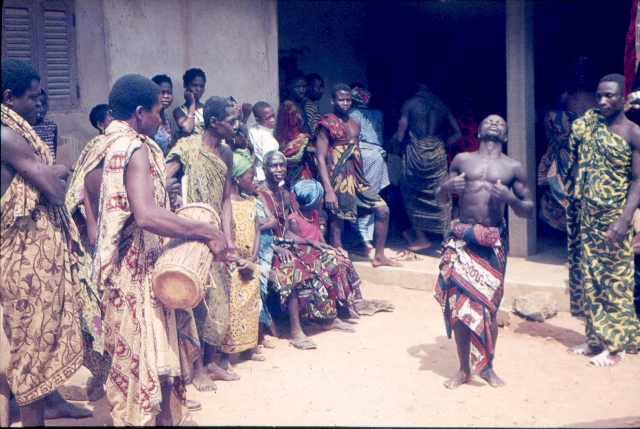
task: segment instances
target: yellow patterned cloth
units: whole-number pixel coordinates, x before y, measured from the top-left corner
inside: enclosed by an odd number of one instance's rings
[[[236,263],[227,263],[226,278],[230,293],[230,326],[221,348],[224,353],[238,353],[256,346],[258,339],[258,329],[260,304],[259,275],[257,263],[252,273],[246,274],[239,271]],[[232,223],[232,236],[241,258],[248,259],[253,255],[256,237],[255,224],[257,213],[257,205],[254,197],[248,197],[243,201],[232,201],[233,218]]]
[[[83,305],[80,285],[78,281],[78,257],[81,252],[77,230],[65,206],[54,206],[47,201],[36,188],[16,173],[7,190],[0,200],[1,224],[0,249],[0,298],[4,313],[4,330],[11,344],[8,368],[6,373],[10,387],[19,406],[30,404],[56,390],[79,369],[83,361],[81,328],[79,317]],[[23,137],[37,156],[48,165],[52,165],[52,159],[49,149],[28,123],[16,113],[2,104],[1,117],[2,126],[9,127]]]
[[[574,316],[585,316],[587,342],[591,347],[605,348],[611,352],[636,348],[640,339],[638,322],[633,304],[634,282],[634,255],[632,247],[633,228],[630,224],[624,241],[607,245],[605,239],[609,226],[622,214],[631,180],[631,164],[632,150],[625,140],[611,131],[604,123],[604,117],[592,109],[582,117],[573,122],[569,143],[569,172],[577,163],[578,171],[577,177],[567,177],[567,195],[569,199],[569,207],[567,213],[570,278],[571,311]]]
[[[165,166],[162,151],[152,139],[138,133],[126,122],[113,120],[97,145],[106,147],[100,197],[97,239],[92,270],[92,278],[98,288],[104,310],[103,328],[106,348],[113,360],[106,387],[111,414],[115,425],[153,425],[162,400],[161,383],[171,383],[170,405],[175,424],[179,424],[187,415],[185,383],[190,382],[192,365],[200,351],[191,311],[175,310],[166,307],[156,298],[151,286],[154,265],[166,239],[139,228],[132,215],[125,182],[125,171],[133,153],[145,144],[149,152],[150,172],[154,186],[154,197],[157,205],[167,208],[169,204],[165,183]],[[85,159],[88,164],[98,163],[99,159]]]
[[[179,161],[188,182],[188,195],[187,202],[208,204],[215,209],[218,214],[222,216],[223,202],[223,193],[227,170],[227,166],[223,160],[203,146],[202,135],[192,135],[179,140],[167,156],[167,162]],[[229,293],[225,278],[226,266],[224,262],[213,261],[209,285],[206,286],[204,299],[193,311],[199,335],[203,342],[214,345],[220,346],[229,328]]]

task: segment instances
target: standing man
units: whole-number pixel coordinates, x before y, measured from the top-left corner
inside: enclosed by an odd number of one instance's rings
[[[315,178],[315,167],[312,153],[315,149],[309,147],[311,131],[304,106],[306,100],[307,86],[305,75],[298,70],[288,82],[288,97],[280,106],[277,119],[276,138],[287,160],[287,173],[285,181],[289,187],[299,180]]]
[[[375,218],[375,254],[372,264],[375,268],[382,265],[398,267],[402,265],[385,256],[384,251],[389,222],[389,208],[376,192],[371,188],[364,175],[361,153],[358,144],[361,128],[359,122],[349,116],[352,103],[351,88],[345,84],[336,84],[333,89],[331,102],[336,113],[324,115],[317,124],[317,144],[316,161],[319,175],[325,191],[325,205],[332,214],[331,227],[331,246],[343,252],[341,236],[345,220],[353,222],[357,220],[358,207],[364,210],[373,211]]]
[[[409,244],[408,249],[415,251],[430,247],[431,243],[424,232],[436,235],[438,241],[448,232],[451,215],[451,204],[441,206],[436,201],[435,194],[442,181],[446,178],[448,165],[446,149],[462,137],[457,121],[445,104],[440,100],[423,84],[419,84],[417,93],[403,104],[397,131],[394,137],[398,145],[404,143],[407,131],[409,135],[403,153],[403,162],[405,178],[402,188],[404,204],[411,221],[414,237],[406,230],[404,234]]]
[[[191,366],[199,354],[200,349],[191,311],[169,309],[151,293],[151,280],[155,263],[166,241],[165,237],[199,240],[207,243],[217,259],[225,258],[226,240],[222,232],[210,224],[179,217],[169,210],[164,157],[160,148],[150,137],[156,134],[160,122],[161,100],[159,87],[149,79],[139,75],[130,74],[122,77],[115,82],[108,97],[114,120],[83,162],[95,167],[86,169],[85,184],[85,207],[89,239],[96,237],[92,279],[100,292],[104,315],[103,321],[105,346],[113,360],[106,385],[107,397],[114,425],[178,425],[187,415],[185,383],[191,378]]]
[[[632,243],[633,230],[630,224],[634,213],[640,204],[640,127],[626,118],[624,111],[624,76],[613,73],[602,78],[597,88],[598,109],[588,110],[584,116],[574,121],[569,141],[569,176],[567,186],[569,205],[567,212],[569,248],[571,308],[573,315],[586,317],[586,343],[572,349],[573,354],[595,355],[589,362],[596,366],[612,366],[624,358],[625,349],[636,349],[640,343],[639,323],[633,306],[634,280],[634,255]]]
[[[324,93],[324,81],[322,77],[315,73],[311,73],[306,76],[307,88],[307,98],[304,106],[310,130],[313,137],[316,135],[316,125],[321,117],[319,110],[319,103]]]
[[[445,239],[435,297],[442,306],[449,339],[453,329],[461,367],[457,375],[443,383],[449,388],[456,388],[471,380],[470,358],[476,372],[493,387],[499,387],[505,384],[493,371],[493,360],[498,331],[496,316],[503,293],[508,241],[504,216],[505,206],[509,205],[518,217],[528,218],[535,209],[524,166],[501,152],[507,140],[507,124],[499,115],[490,115],[481,122],[479,130],[480,146],[477,152],[459,154],[453,159],[448,177],[436,191],[436,201],[444,206],[449,206],[453,193],[459,195],[460,218],[451,221],[451,229]]]
[[[71,172],[61,164],[54,165],[52,154],[33,129],[40,106],[40,75],[31,65],[14,59],[7,59],[2,62],[2,81],[0,175],[1,182],[0,299],[3,307],[5,331],[11,345],[7,376],[10,387],[20,408],[23,426],[44,426],[44,407],[47,396],[63,384],[79,369],[83,362],[82,343],[79,315],[82,308],[81,290],[78,281],[79,234],[64,205],[66,181]]]

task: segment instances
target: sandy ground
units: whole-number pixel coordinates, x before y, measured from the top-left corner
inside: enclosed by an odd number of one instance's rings
[[[366,283],[362,286],[365,297],[391,300],[395,305],[395,311],[360,318],[356,333],[320,332],[315,324],[307,328],[318,346],[316,350],[300,351],[289,345],[286,339],[275,339],[277,348],[263,350],[266,362],[237,362],[234,369],[243,378],[234,382],[218,382],[217,392],[199,392],[189,385],[189,397],[202,402],[203,410],[192,413],[185,424],[202,426],[223,425],[401,426],[566,427],[640,427],[640,355],[628,355],[624,362],[612,368],[589,367],[587,358],[569,355],[566,348],[582,343],[584,325],[564,312],[544,323],[524,321],[513,314],[509,328],[501,328],[494,368],[507,384],[501,388],[492,388],[476,375],[471,383],[449,391],[441,383],[457,372],[458,364],[454,341],[446,338],[440,307],[429,292]],[[85,426],[112,425],[105,398],[94,403],[78,403],[93,410],[95,417],[81,420],[51,420],[46,425]],[[17,413],[12,413],[12,426],[20,426]]]

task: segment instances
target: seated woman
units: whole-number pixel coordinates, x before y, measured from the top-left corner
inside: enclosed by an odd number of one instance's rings
[[[183,79],[185,103],[181,106],[174,109],[173,113],[178,129],[174,137],[174,141],[192,134],[203,134],[205,127],[203,111],[204,106],[200,99],[204,93],[206,81],[206,75],[200,68],[191,68],[184,73]]]
[[[299,349],[313,349],[317,347],[316,343],[305,335],[301,327],[300,316],[318,322],[324,330],[335,329],[353,332],[353,327],[337,318],[336,301],[338,292],[331,279],[331,273],[323,263],[321,255],[324,250],[330,250],[331,247],[317,240],[302,238],[289,230],[288,217],[291,206],[291,194],[279,186],[286,174],[286,160],[282,152],[272,151],[264,155],[264,162],[266,182],[257,189],[262,201],[275,216],[278,222],[274,230],[274,250],[273,269],[279,274],[273,283],[273,288],[279,295],[281,309],[289,314],[291,333],[290,343]]]
[[[303,180],[297,182],[293,187],[293,193],[297,203],[297,209],[288,215],[289,227],[291,232],[303,238],[319,241],[326,244],[325,240],[320,230],[318,209],[322,207],[324,193],[324,189],[320,183],[314,180]],[[346,252],[332,247],[322,251],[322,260],[328,267],[336,267],[332,271],[331,279],[338,291],[337,302],[339,315],[343,318],[360,318],[355,310],[355,302],[362,299],[360,287],[361,281]]]

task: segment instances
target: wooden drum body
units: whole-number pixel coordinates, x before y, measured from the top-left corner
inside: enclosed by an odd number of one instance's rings
[[[154,292],[158,299],[168,307],[176,309],[191,309],[198,305],[205,295],[205,287],[209,281],[213,258],[213,254],[206,244],[199,241],[173,238],[166,247],[156,263],[152,283]],[[205,204],[193,203],[187,204],[176,211],[179,216],[212,224],[220,229],[220,219],[214,208]]]

